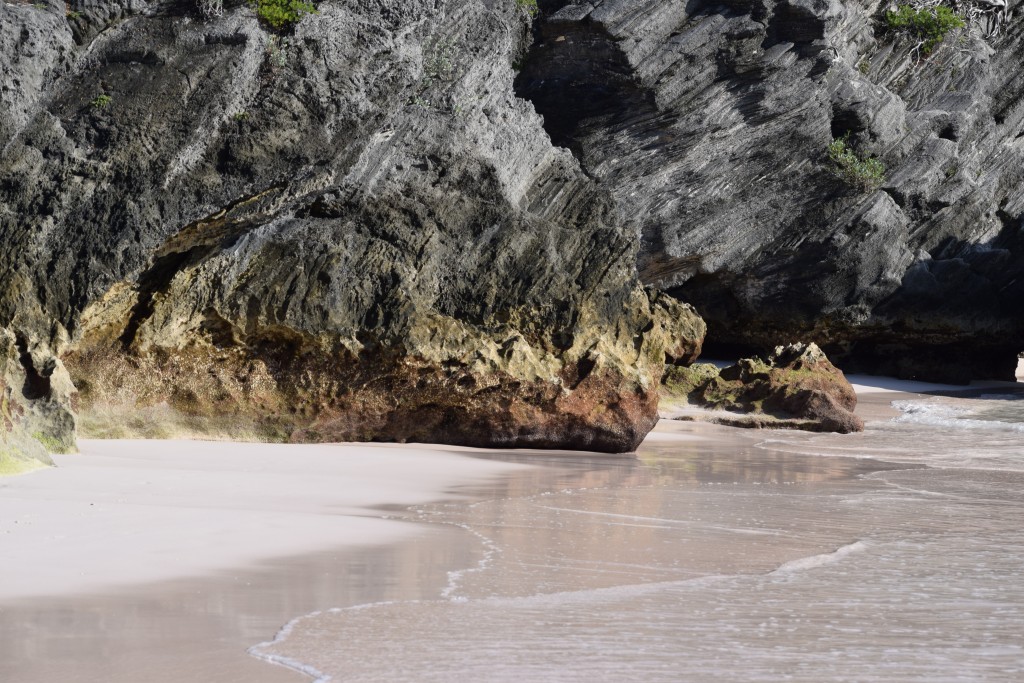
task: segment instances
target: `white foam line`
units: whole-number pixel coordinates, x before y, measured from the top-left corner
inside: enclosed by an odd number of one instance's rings
[[[678,520],[592,511],[568,508],[537,505],[542,508],[551,510],[596,516],[663,522],[668,524],[656,526],[652,525],[608,524],[612,526],[638,526],[644,528],[662,528],[671,529],[680,526],[696,526],[700,528],[739,534],[754,535],[779,535],[779,530],[739,528],[710,525],[706,525],[690,520]]]
[[[675,528],[670,525],[687,525],[692,523],[685,520],[676,520],[661,518],[631,515],[583,510],[569,508],[548,506],[534,503],[536,506],[545,509],[555,511],[597,516],[637,520],[643,521],[660,522],[669,525],[663,528]]]
[[[314,683],[327,683],[331,681],[332,677],[324,674],[318,670],[311,666],[287,657],[266,653],[256,652],[255,647],[248,650],[249,654],[261,661],[286,668],[308,676],[314,679]]]
[[[798,443],[782,440],[768,440],[754,444],[755,448],[787,454],[823,457],[835,457],[859,459],[881,459],[879,456],[865,453],[865,447],[861,445],[847,447],[831,444],[827,446],[835,452],[828,452],[815,450],[816,444],[812,443]]]
[[[865,551],[869,547],[864,541],[858,541],[842,546],[831,552],[798,559],[784,563],[770,573],[770,575],[789,574],[793,572],[802,571],[832,564],[851,554]]]
[[[727,575],[706,575],[688,579],[663,581],[584,590],[555,592],[522,597],[491,597],[473,601],[494,606],[519,607],[525,605],[535,606],[551,602],[563,606],[568,602],[592,601],[596,599],[615,600],[639,597],[667,589],[706,586],[725,581],[739,579],[754,579],[765,574],[731,574]],[[281,643],[289,637],[300,622],[322,615],[356,611],[397,604],[426,604],[449,605],[454,602],[465,604],[469,599],[428,601],[418,600],[376,602],[342,608],[332,608],[313,612],[294,618],[278,631],[273,640],[256,645],[248,649],[249,654],[264,661],[291,669],[314,678],[314,683],[327,683],[333,679],[312,666],[287,657],[261,651]],[[869,546],[863,541],[858,540],[830,552],[789,561],[769,572],[767,576],[784,575],[829,565],[839,561],[851,554],[865,551]]]
[[[593,575],[617,575],[634,576],[640,570],[665,574],[671,574],[675,571],[671,568],[663,568],[648,566],[627,567],[626,569],[605,569],[583,566],[571,561],[560,563],[518,562],[517,567],[528,569],[571,570],[580,574],[586,573]]]
[[[484,571],[491,563],[493,557],[502,551],[493,540],[480,533],[467,524],[449,523],[471,533],[480,539],[484,547],[484,554],[474,567],[458,570],[454,570],[447,573],[448,581],[447,585],[442,591],[440,597],[451,600],[457,600],[461,598],[455,594],[463,578],[467,575]]]
[[[248,648],[247,653],[251,656],[263,661],[290,669],[313,678],[315,683],[327,683],[333,680],[332,676],[326,674],[320,671],[313,666],[291,658],[262,651],[263,649],[272,647],[282,642],[290,636],[297,624],[306,619],[317,617],[324,614],[338,613],[344,611],[354,611],[393,604],[397,601],[384,601],[373,603],[369,603],[346,608],[333,608],[311,612],[297,617],[289,621],[278,631],[273,640],[263,642]],[[415,603],[420,601],[404,601],[410,603]]]
[[[328,614],[366,609],[394,604],[395,601],[374,602],[345,608],[333,608],[311,612],[292,619],[278,631],[273,640],[260,643],[247,649],[248,654],[262,661],[290,669],[313,678],[315,683],[327,683],[334,679],[312,666],[291,658],[263,651],[284,641],[290,636],[297,624],[306,619]],[[483,556],[474,567],[447,572],[448,584],[441,592],[441,596],[451,602],[464,602],[468,599],[453,595],[464,575],[485,570],[490,564],[494,556],[501,551],[493,541],[465,524],[446,522],[439,522],[466,530],[480,538],[485,548]],[[424,523],[440,523],[435,520],[424,520]],[[421,601],[411,600],[404,603],[416,603]],[[469,506],[473,507],[481,503],[476,503]],[[425,513],[420,509],[420,515]]]
[[[675,567],[661,567],[657,565],[651,565],[634,563],[609,561],[598,559],[574,558],[572,561],[574,566],[580,566],[586,569],[586,565],[604,565],[610,567],[620,567],[626,570],[639,570],[659,572],[670,572],[674,573],[678,571]]]
[[[568,603],[589,602],[595,600],[618,600],[643,596],[667,589],[702,586],[745,577],[741,574],[730,574],[728,575],[707,575],[686,579],[614,586],[592,589],[538,594],[522,597],[489,597],[478,601],[494,606],[502,606],[541,605],[551,602],[563,605]]]
[[[930,497],[937,497],[950,498],[955,500],[968,501],[972,501],[976,499],[953,494],[918,489],[902,485],[889,481],[880,476],[873,478],[881,481],[888,486],[904,492]],[[884,472],[878,474],[885,474]]]
[[[291,658],[261,651],[265,648],[268,648],[286,639],[291,633],[294,627],[300,620],[318,616],[326,611],[316,611],[296,618],[290,621],[277,632],[273,640],[263,642],[248,648],[247,653],[252,656],[262,661],[287,668],[308,676],[314,679],[315,683],[327,683],[332,678],[312,666]]]
[[[797,559],[785,563],[766,574],[714,574],[679,580],[673,580],[593,589],[578,591],[569,591],[514,598],[498,597],[485,598],[480,601],[494,605],[519,605],[525,602],[532,604],[556,601],[561,605],[568,601],[574,602],[604,598],[612,600],[628,597],[637,597],[666,589],[703,586],[725,581],[740,579],[755,579],[759,577],[793,573],[828,565],[839,561],[849,555],[867,550],[870,545],[866,542],[859,540],[842,546],[831,552]]]

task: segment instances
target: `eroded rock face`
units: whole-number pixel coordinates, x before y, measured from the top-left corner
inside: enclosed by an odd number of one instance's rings
[[[854,412],[857,402],[856,394],[844,376],[814,343],[779,347],[765,359],[747,358],[720,371],[712,364],[697,364],[689,367],[671,368],[663,379],[663,392],[669,403],[681,400],[688,404],[718,411],[744,413],[733,418],[719,413],[708,415],[688,415],[681,419],[705,419],[738,426],[765,428],[775,427],[846,433],[864,430],[864,422]]]
[[[465,444],[631,451],[654,424],[662,364],[691,362],[699,351],[705,325],[691,308],[643,287],[636,277],[637,236],[616,220],[608,194],[583,173],[570,153],[552,146],[533,107],[514,95],[512,64],[526,46],[528,18],[515,2],[387,0],[323,4],[284,38],[269,34],[244,5],[207,24],[185,6],[117,2],[102,11],[90,5],[47,39],[38,28],[64,10],[1,6],[3,25],[26,27],[49,64],[6,119],[0,166],[0,324],[63,358],[79,391],[78,406],[84,434],[111,436],[209,435],[286,440],[416,440]],[[28,69],[24,43],[1,43],[15,68]]]
[[[873,2],[737,0],[723,3],[613,0],[573,3],[550,0],[535,45],[517,81],[518,92],[533,100],[556,141],[574,150],[586,170],[611,191],[620,216],[644,238],[639,260],[642,279],[694,304],[709,323],[709,345],[766,348],[797,338],[816,341],[847,369],[951,381],[985,377],[1012,380],[1016,356],[1024,347],[1024,24],[1024,5],[1010,0],[1003,32],[988,40],[975,31],[951,36],[926,59],[917,60],[910,43],[895,41],[881,30],[879,16],[886,6]],[[836,176],[825,151],[831,141],[846,135],[860,154],[878,156],[888,169],[881,188],[864,193]]]
[[[73,402],[74,391],[67,373],[60,361],[42,349],[30,347],[24,338],[20,338],[7,329],[0,328],[0,475],[13,474],[52,464],[49,452],[68,452],[75,449],[75,422],[69,408]]]

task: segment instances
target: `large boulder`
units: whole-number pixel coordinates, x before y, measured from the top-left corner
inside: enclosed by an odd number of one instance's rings
[[[663,379],[663,391],[668,404],[681,401],[688,405],[716,411],[712,413],[690,412],[676,416],[682,419],[700,419],[747,427],[775,427],[847,433],[864,430],[864,422],[854,412],[857,402],[856,394],[844,376],[815,344],[798,343],[776,348],[767,358],[747,358],[721,370],[710,364],[698,364],[683,368],[671,368]]]
[[[95,436],[207,436],[285,440],[414,440],[485,446],[524,446],[630,451],[657,421],[657,390],[665,361],[688,362],[698,353],[705,327],[693,309],[644,287],[636,276],[638,238],[616,218],[608,192],[584,173],[570,153],[552,145],[531,105],[515,96],[513,66],[527,46],[530,17],[517,3],[476,0],[395,0],[330,2],[282,33],[266,29],[248,5],[230,5],[223,17],[206,22],[189,5],[126,1],[103,5],[33,7],[1,5],[3,34],[31,36],[28,42],[2,39],[0,64],[31,73],[0,129],[0,321],[34,348],[63,358],[80,393],[77,404],[83,433]]]
[[[554,140],[575,152],[586,171],[610,189],[620,218],[642,237],[639,265],[643,280],[695,305],[709,325],[707,345],[723,355],[765,350],[794,337],[817,342],[845,369],[948,381],[985,377],[1012,380],[1017,354],[1024,349],[1024,106],[1024,7],[1019,0],[1007,1],[1000,32],[987,38],[979,26],[956,31],[924,58],[914,41],[902,39],[884,30],[884,2],[826,0],[633,1],[576,2],[546,0],[536,42],[516,83],[519,92],[534,102]],[[877,156],[887,169],[882,184],[847,182],[828,155],[829,145],[843,139],[862,157]]]

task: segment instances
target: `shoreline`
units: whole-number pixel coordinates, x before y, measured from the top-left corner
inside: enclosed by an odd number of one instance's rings
[[[5,657],[0,658],[0,680],[138,680],[173,682],[209,679],[212,670],[221,683],[282,683],[306,679],[280,666],[269,666],[246,653],[247,648],[273,634],[283,622],[325,600],[345,599],[350,592],[387,599],[406,599],[443,582],[444,574],[416,572],[439,552],[459,553],[461,530],[434,528],[397,518],[393,512],[417,505],[475,499],[489,494],[506,479],[538,468],[488,457],[472,457],[458,448],[422,446],[233,444],[226,442],[85,442],[81,454],[57,456],[60,467],[0,481],[0,533],[7,561],[0,565],[0,638],[5,644]],[[414,568],[412,575],[378,586],[398,565]],[[151,672],[144,677],[124,674],[141,669]]]
[[[703,462],[692,476],[711,487],[741,480],[754,484],[776,481],[782,466],[788,482],[809,486],[841,484],[874,467],[862,461],[794,456],[768,457],[754,446],[764,435],[710,426],[695,433],[679,433],[671,423],[657,432],[640,458],[578,453],[568,457],[556,453],[472,451],[440,453],[449,469],[453,457],[471,469],[500,467],[500,473],[457,487],[447,495],[363,510],[373,519],[356,518],[360,521],[394,525],[405,531],[369,545],[333,545],[328,538],[313,550],[153,581],[138,580],[107,588],[66,585],[52,595],[10,597],[10,584],[0,602],[0,634],[10,653],[0,661],[0,680],[133,680],[123,671],[152,670],[145,678],[152,683],[204,680],[215,669],[220,683],[286,683],[310,678],[278,663],[275,667],[249,653],[247,649],[272,640],[285,623],[318,609],[378,602],[428,600],[443,594],[451,572],[473,567],[486,558],[486,547],[461,525],[416,518],[413,509],[455,507],[471,501],[506,500],[550,491],[587,490],[651,485],[663,467],[677,466],[681,449]],[[131,567],[127,546],[121,544],[107,561]],[[409,450],[406,446],[391,445],[375,450],[376,459]],[[722,458],[720,453],[742,450],[742,456]],[[496,458],[517,461],[512,468]],[[431,459],[435,451],[416,454]],[[79,671],[92,671],[95,675],[82,677]]]
[[[76,485],[63,490],[71,497],[56,518],[64,525],[75,516],[89,520],[83,479],[95,485],[106,479],[104,467],[120,470],[112,500],[103,503],[116,510],[144,513],[155,501],[138,501],[146,469],[122,449],[143,447],[149,459],[159,447],[186,449],[188,454],[156,454],[168,468],[162,473],[180,486],[191,485],[208,492],[230,491],[244,523],[258,527],[241,545],[261,551],[251,555],[207,544],[219,552],[213,566],[197,566],[166,552],[156,579],[125,556],[125,537],[102,527],[111,544],[96,546],[98,536],[80,535],[76,552],[63,544],[62,552],[88,561],[89,552],[127,572],[104,575],[121,583],[103,586],[82,580],[81,568],[47,560],[66,574],[55,593],[25,592],[26,582],[0,580],[0,637],[29,646],[17,625],[31,622],[59,635],[110,644],[142,630],[137,622],[102,616],[135,613],[138,620],[160,614],[178,630],[221,645],[196,658],[196,666],[228,667],[240,677],[219,676],[223,682],[308,680],[308,672],[269,660],[264,652],[245,652],[272,644],[280,627],[310,612],[344,605],[437,598],[451,572],[479,563],[483,548],[459,526],[439,526],[413,518],[412,509],[551,490],[627,485],[636,472],[675,467],[682,458],[699,460],[705,452],[720,452],[692,475],[707,485],[739,482],[781,484],[782,470],[790,483],[805,486],[844,486],[877,471],[915,467],[876,459],[758,451],[766,431],[662,421],[646,441],[638,458],[585,453],[509,452],[400,444],[297,446],[212,442],[85,443],[86,448],[115,445],[121,454],[63,456],[68,462],[97,464],[95,472],[67,467],[0,482],[0,508],[12,505],[11,482],[41,482],[48,474],[64,471]],[[343,519],[355,535],[345,539],[321,526],[299,538],[266,535],[274,514],[301,519],[303,527],[317,517],[336,522]],[[890,402],[923,395],[883,386],[857,385],[868,419],[886,419]],[[160,644],[176,638],[165,634],[153,641],[141,640],[119,655],[138,666],[167,657]],[[337,486],[326,485],[331,476],[309,464],[349,467],[350,486],[361,487],[358,494],[339,504]],[[272,495],[295,473],[281,470],[302,469],[298,499],[283,500]],[[202,515],[221,516],[233,508],[223,500],[200,507]],[[183,673],[178,662],[161,681],[186,680],[202,672]],[[298,448],[323,452],[282,458],[273,450]],[[52,585],[55,577],[43,567],[30,578]],[[240,536],[228,525],[218,530],[233,542]],[[209,600],[224,601],[219,613],[210,615]],[[69,610],[86,621],[62,624]],[[133,513],[126,522],[139,525],[148,519]],[[181,504],[170,486],[165,503]],[[231,480],[253,476],[258,483],[241,484]],[[5,566],[40,566],[42,554],[32,564],[10,563]],[[187,476],[186,467],[200,467],[198,476]],[[59,668],[40,680],[68,674]],[[117,681],[117,673],[105,672],[107,680]],[[413,575],[394,578],[404,568]],[[234,446],[251,454],[231,453]],[[274,513],[262,518],[253,510]],[[42,530],[37,519],[31,534]]]

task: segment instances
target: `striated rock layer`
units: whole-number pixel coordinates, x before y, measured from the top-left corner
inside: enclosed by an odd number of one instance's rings
[[[398,0],[325,2],[284,36],[267,32],[247,6],[230,6],[224,17],[205,23],[185,4],[116,0],[109,3],[43,7],[0,5],[0,70],[19,87],[0,92],[0,323],[56,369],[65,363],[76,388],[81,429],[91,436],[203,435],[284,440],[421,440],[473,445],[555,447],[619,451],[633,450],[657,419],[657,390],[664,362],[688,363],[698,355],[705,325],[691,308],[643,287],[636,277],[637,237],[616,219],[608,193],[582,172],[570,152],[552,146],[532,105],[514,96],[512,65],[525,49],[530,18],[517,3],[476,0]],[[71,408],[71,384],[45,398]],[[69,441],[73,429],[62,423],[45,432]]]
[[[954,381],[985,377],[1012,380],[1017,354],[1024,349],[1024,32],[1024,3],[1007,0],[1001,33],[986,39],[978,27],[955,31],[925,59],[913,42],[886,34],[881,18],[888,3],[850,0],[690,0],[599,0],[575,3],[547,0],[538,38],[517,81],[518,91],[535,103],[555,141],[574,150],[586,171],[611,191],[620,216],[644,238],[639,260],[642,279],[694,304],[709,323],[708,345],[767,348],[801,338],[818,342],[846,369]],[[864,190],[838,177],[825,149],[843,136],[862,157],[877,156],[886,166],[886,178],[878,189]],[[996,3],[976,2],[977,7],[994,13]]]

